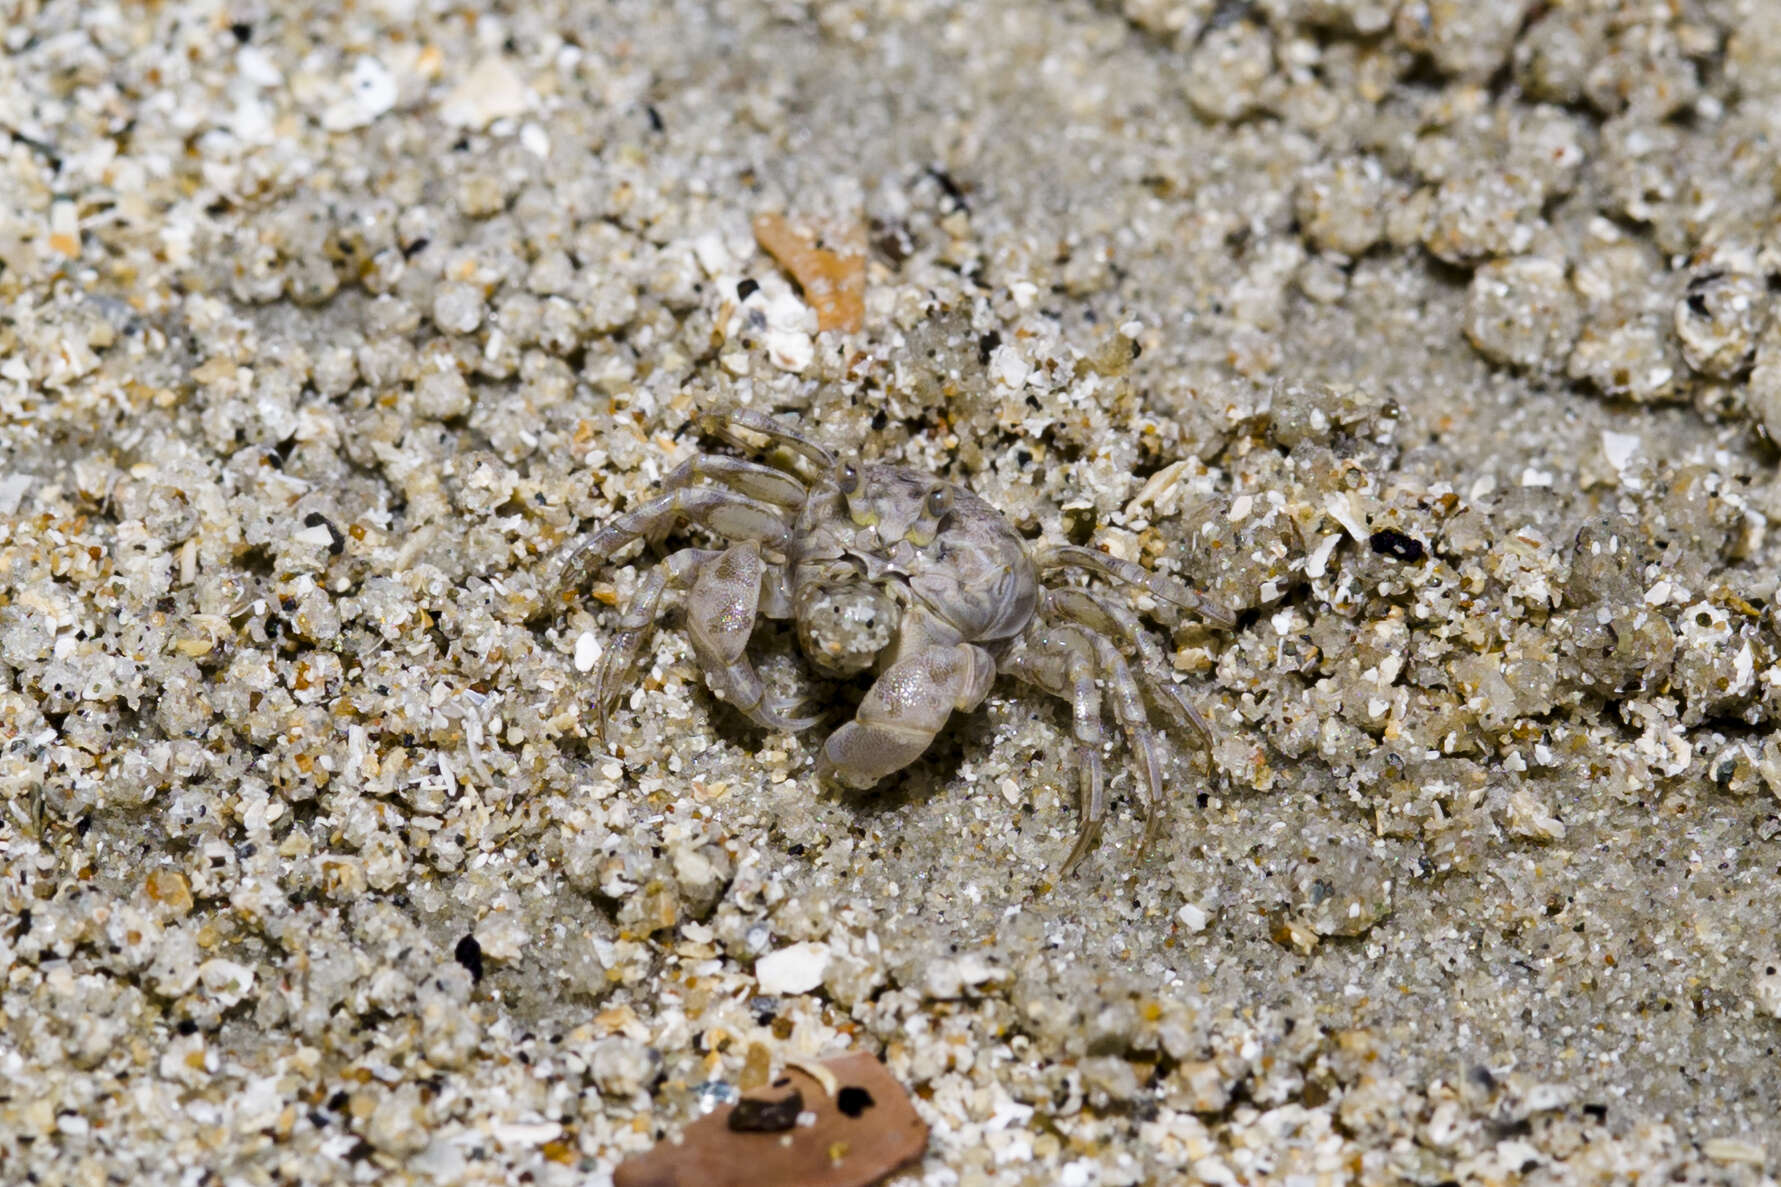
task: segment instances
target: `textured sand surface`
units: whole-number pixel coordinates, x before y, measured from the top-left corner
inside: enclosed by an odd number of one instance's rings
[[[933,1131],[928,1157],[900,1181],[934,1184],[1771,1181],[1781,1155],[1781,621],[1776,620],[1781,258],[1781,7],[1762,0],[1453,4],[1440,0],[663,3],[47,4],[15,2],[0,25],[0,1167],[7,1182],[607,1181],[614,1165],[794,1060],[859,1049],[881,1055]],[[1161,842],[1138,860],[1143,784],[1109,701],[1105,841],[1064,877],[1078,818],[1070,706],[1007,679],[874,796],[820,791],[814,757],[865,686],[817,680],[785,623],[763,624],[752,649],[771,688],[835,708],[818,730],[766,733],[709,694],[677,612],[652,636],[601,745],[588,694],[622,610],[665,548],[631,549],[565,602],[550,589],[554,558],[702,447],[701,412],[768,411],[837,450],[966,482],[1032,541],[1090,543],[1188,582],[1241,613],[1232,632],[1122,592],[1214,736],[1209,752],[1174,737]]]

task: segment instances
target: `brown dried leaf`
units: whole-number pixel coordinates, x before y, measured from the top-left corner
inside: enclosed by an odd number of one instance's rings
[[[840,251],[818,246],[820,239],[792,226],[783,215],[772,213],[756,216],[752,225],[758,244],[792,275],[817,315],[819,330],[839,329],[851,332],[859,329],[863,323],[865,288],[865,255],[858,231],[841,236],[847,245]]]
[[[744,1101],[762,1102],[722,1107],[687,1127],[680,1141],[666,1140],[619,1166],[614,1177],[615,1187],[867,1187],[920,1157],[926,1146],[927,1130],[902,1087],[878,1059],[862,1052],[824,1061],[840,1087],[831,1097],[816,1078],[793,1066],[771,1086],[748,1094]],[[778,1132],[740,1132],[732,1127],[732,1114],[739,1109],[756,1116],[775,1112],[774,1105],[798,1094],[816,1117],[816,1124]]]

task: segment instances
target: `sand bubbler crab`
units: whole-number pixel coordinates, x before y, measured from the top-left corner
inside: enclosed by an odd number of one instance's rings
[[[646,571],[599,663],[593,689],[597,735],[603,739],[609,713],[629,679],[669,586],[683,590],[689,638],[710,690],[763,729],[802,731],[820,720],[768,694],[746,650],[759,616],[793,622],[804,654],[819,671],[836,678],[876,672],[853,718],[829,734],[821,748],[817,771],[823,782],[867,789],[920,757],[952,713],[977,709],[998,675],[1010,676],[1070,702],[1079,774],[1080,830],[1062,871],[1069,873],[1098,841],[1106,810],[1102,717],[1105,697],[1140,769],[1146,826],[1140,854],[1156,839],[1166,789],[1162,738],[1150,711],[1208,746],[1208,725],[1168,676],[1165,655],[1123,595],[1066,580],[1072,573],[1132,586],[1221,628],[1235,625],[1232,613],[1173,579],[1086,546],[1028,544],[995,508],[964,486],[905,467],[847,460],[760,412],[739,411],[701,418],[704,431],[746,453],[778,449],[781,466],[722,454],[697,453],[662,480],[663,493],[577,540],[560,558],[557,605],[637,539],[660,540],[683,522],[697,525],[726,543],[722,548],[683,547]]]

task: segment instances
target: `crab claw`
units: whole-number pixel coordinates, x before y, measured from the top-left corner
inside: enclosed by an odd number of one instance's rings
[[[983,701],[996,674],[995,660],[984,650],[969,643],[946,646],[929,646],[891,665],[878,678],[860,704],[855,717],[826,738],[818,765],[818,780],[863,790],[914,761],[927,747],[953,711],[969,712]]]
[[[807,704],[807,698],[795,697],[765,699],[754,713],[747,714],[751,720],[764,727],[783,732],[800,732],[819,724],[826,714],[822,710],[810,715],[792,717],[787,714]]]

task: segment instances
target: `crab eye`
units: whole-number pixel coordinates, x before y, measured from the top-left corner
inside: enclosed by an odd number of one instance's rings
[[[858,490],[860,482],[860,476],[858,471],[852,464],[843,464],[838,470],[836,479],[838,487],[843,494],[852,494]]]
[[[926,498],[925,505],[927,514],[934,519],[943,518],[950,510],[953,503],[953,496],[950,487],[940,486],[930,491]]]

